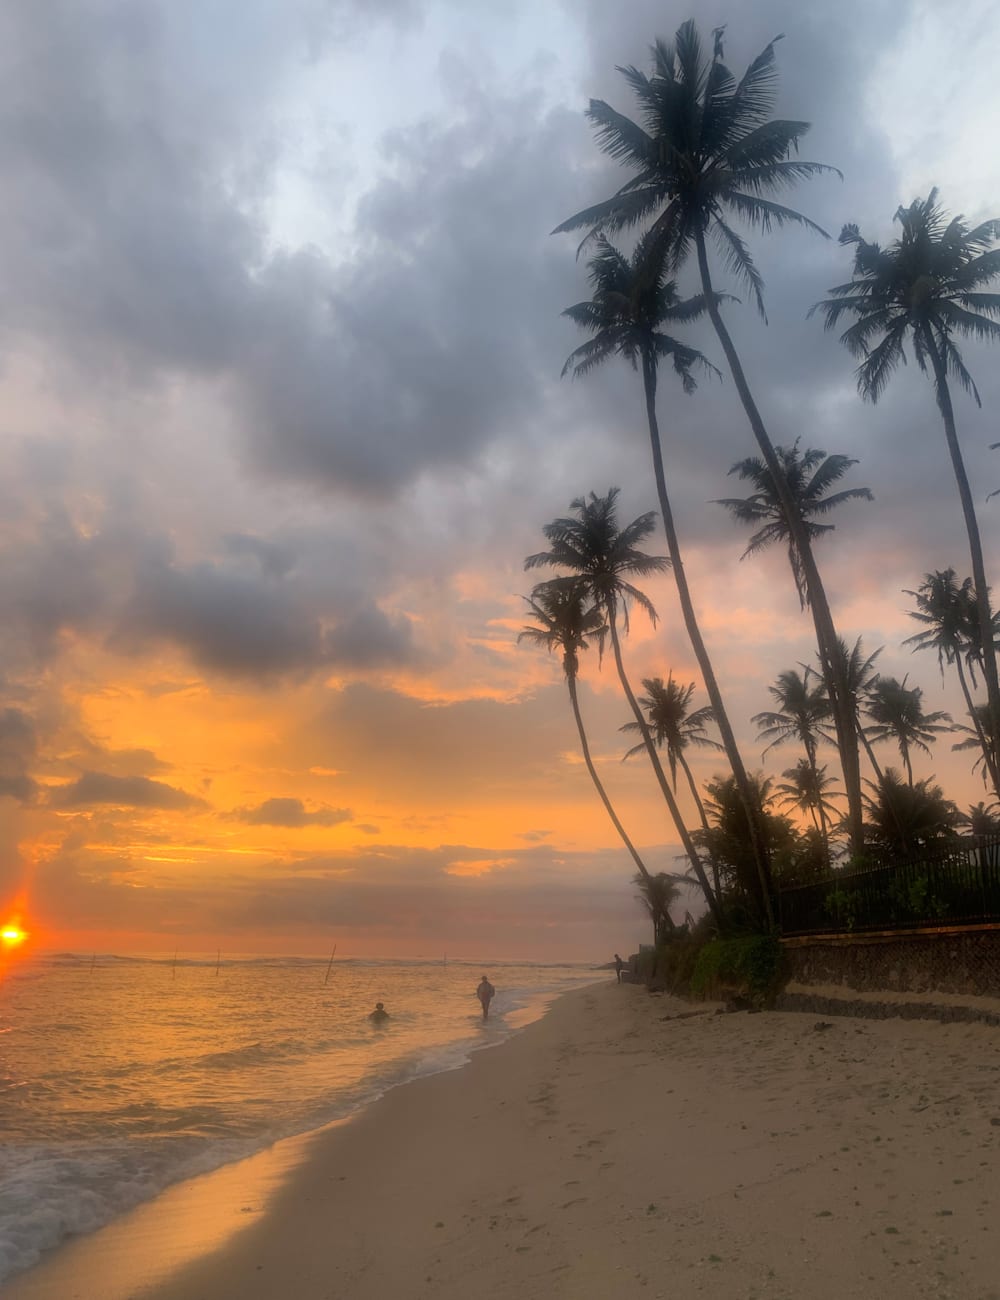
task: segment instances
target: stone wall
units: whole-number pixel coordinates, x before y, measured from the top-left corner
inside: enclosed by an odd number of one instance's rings
[[[1000,927],[980,927],[974,930],[943,930],[895,935],[820,936],[784,940],[788,982],[809,985],[837,985],[860,992],[889,991],[913,993],[935,992],[1000,997]]]

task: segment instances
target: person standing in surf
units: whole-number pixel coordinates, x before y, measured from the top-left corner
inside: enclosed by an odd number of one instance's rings
[[[484,973],[476,992],[482,1006],[483,1021],[488,1018],[490,1004],[496,992],[495,988],[489,981]]]

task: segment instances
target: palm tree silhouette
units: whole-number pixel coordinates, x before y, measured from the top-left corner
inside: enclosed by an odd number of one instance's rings
[[[967,813],[960,814],[959,819],[960,824],[968,826],[971,834],[979,837],[1000,835],[1000,806],[995,802],[989,805],[981,800],[978,804],[970,805]]]
[[[720,310],[720,299],[714,290],[708,256],[708,238],[711,234],[728,270],[747,285],[763,316],[763,281],[744,240],[729,222],[734,218],[764,232],[790,224],[806,226],[826,236],[814,222],[771,197],[800,180],[835,168],[790,157],[809,128],[807,123],[770,118],[776,95],[774,41],[767,45],[738,81],[723,61],[722,28],[716,31],[712,56],[705,55],[695,23],[691,19],[678,28],[673,45],[659,40],[652,46],[652,75],[630,66],[620,69],[639,103],[641,125],[600,100],[591,100],[588,113],[602,151],[631,169],[632,177],[610,198],[571,216],[554,233],[586,229],[585,243],[605,232],[629,229],[650,220],[648,249],[651,259],[662,249],[672,272],[694,251],[699,269],[703,300],[764,461],[771,473],[801,561],[819,635],[820,658],[833,705],[848,797],[851,841],[856,853],[863,850],[860,774],[852,711],[836,675],[836,631],[811,549],[808,534],[781,473],[781,466]]]
[[[644,876],[638,873],[632,880],[637,889],[637,898],[652,921],[654,933],[654,945],[658,945],[664,940],[666,933],[676,928],[669,911],[670,906],[679,897],[680,891],[679,887],[668,873],[662,872],[652,876]]]
[[[952,729],[953,723],[950,715],[942,710],[925,714],[922,704],[922,688],[906,686],[906,676],[901,682],[892,676],[880,677],[874,683],[867,695],[864,711],[871,724],[865,730],[870,741],[877,743],[887,740],[894,740],[900,751],[910,786],[914,784],[911,757],[912,748],[919,748],[930,755],[930,745],[938,734]]]
[[[817,760],[817,745],[822,741],[832,741],[825,724],[830,720],[831,711],[828,693],[822,679],[812,680],[816,675],[811,667],[804,665],[801,675],[796,669],[784,670],[768,690],[778,707],[776,711],[765,711],[753,716],[752,721],[759,729],[758,740],[769,740],[764,755],[777,745],[789,740],[797,740],[803,745],[812,785],[818,789],[820,784]],[[821,820],[819,826],[824,844],[828,847],[828,829],[823,804],[820,800],[816,805]]]
[[[640,878],[650,879],[650,873],[616,813],[593,762],[579,704],[577,686],[580,653],[588,648],[590,639],[602,643],[607,630],[602,612],[589,600],[584,583],[571,579],[540,584],[526,601],[537,622],[536,626],[525,626],[519,634],[518,642],[525,640],[551,651],[561,651],[568,692],[586,767],[608,815],[638,869]]]
[[[869,817],[867,825],[872,843],[886,852],[890,861],[908,858],[954,840],[960,815],[954,803],[945,798],[941,787],[932,783],[933,778],[926,778],[913,783],[905,782],[897,770],[889,766],[878,783],[865,782],[871,793],[864,798]]]
[[[920,369],[931,374],[968,535],[992,734],[1000,736],[1000,689],[989,594],[978,522],[956,426],[948,376],[953,377],[981,405],[978,391],[954,341],[956,336],[996,342],[1000,337],[1000,294],[983,291],[1000,273],[1000,250],[992,246],[1000,235],[1000,220],[988,220],[971,229],[960,216],[950,219],[938,203],[936,188],[928,196],[896,211],[902,234],[887,249],[863,240],[856,224],[844,225],[839,241],[854,248],[853,280],[830,289],[831,297],[813,307],[823,313],[828,331],[846,315],[856,318],[840,339],[860,362],[857,371],[858,388],[864,398],[876,402],[899,364],[905,360],[905,343],[909,340]]]
[[[1000,777],[992,750],[980,725],[980,716],[972,697],[969,676],[974,687],[976,665],[983,666],[979,620],[971,577],[958,584],[954,568],[925,574],[925,580],[916,591],[906,590],[905,594],[915,598],[917,609],[908,611],[910,616],[924,625],[924,630],[905,640],[902,644],[912,646],[913,650],[935,649],[943,679],[945,664],[954,665],[969,715],[973,720],[984,759],[984,777],[988,771],[995,792],[1000,792]],[[997,615],[992,620],[995,628]],[[969,671],[968,678],[963,660]]]
[[[799,450],[799,439],[789,448],[775,447],[784,478],[811,542],[834,529],[835,525],[816,523],[814,516],[827,514],[839,505],[850,500],[874,500],[869,488],[852,488],[825,495],[858,460],[839,454],[828,455],[820,449]],[[790,563],[802,609],[809,607],[811,600],[801,557],[789,527],[781,501],[766,463],[760,457],[749,457],[735,464],[729,472],[753,484],[755,490],[750,497],[721,499],[716,502],[726,507],[737,521],[756,528],[741,559],[758,553],[775,543],[787,544]]]
[[[829,820],[837,812],[831,800],[833,782],[826,774],[826,767],[818,767],[807,758],[801,758],[793,768],[784,770],[782,774],[787,780],[775,787],[775,793],[784,807],[792,807],[809,814],[822,843],[825,856],[829,860]]]
[[[704,706],[689,713],[688,708],[695,690],[694,682],[682,687],[670,674],[666,683],[659,677],[641,679],[645,695],[638,697],[645,714],[655,745],[666,752],[673,788],[676,793],[678,764],[683,770],[703,828],[708,827],[704,805],[684,752],[690,745],[722,751],[722,746],[706,734],[705,728],[714,718],[712,706]],[[712,861],[713,881],[716,894],[720,896],[720,884],[717,865]],[[626,752],[626,759],[646,750],[641,742]],[[628,722],[621,727],[622,732],[635,732],[639,730],[638,723]]]
[[[658,757],[657,751],[624,667],[619,630],[619,616],[625,633],[629,628],[629,605],[633,602],[656,624],[656,611],[647,596],[628,579],[632,576],[647,577],[664,571],[670,564],[666,557],[648,555],[638,548],[655,528],[655,513],[649,512],[619,529],[616,503],[620,489],[612,487],[604,497],[591,492],[588,498],[577,498],[570,504],[574,516],[561,517],[542,527],[551,549],[526,557],[525,569],[547,566],[561,567],[579,580],[606,623],[619,679],[639,728],[662,793],[682,843],[711,909],[721,924],[721,913]]]
[[[858,637],[850,651],[842,638],[837,639],[836,654],[841,677],[844,682],[855,721],[856,731],[871,763],[877,781],[881,781],[883,772],[861,722],[862,712],[869,693],[880,677],[875,665],[884,648],[879,646],[871,655],[864,655],[863,638]]]
[[[952,744],[953,751],[962,751],[979,750],[979,755],[973,765],[973,771],[980,770],[983,778],[984,786],[988,784],[987,773],[990,768],[998,764],[997,750],[991,727],[988,705],[975,705],[971,711],[973,723],[971,727],[961,723],[955,724],[954,731],[966,733],[966,739]]]
[[[627,258],[603,235],[595,237],[596,254],[588,264],[593,297],[568,308],[564,313],[594,336],[570,355],[563,369],[579,377],[616,354],[628,361],[635,370],[641,369],[656,486],[670,560],[687,633],[700,668],[730,766],[751,810],[753,806],[747,776],[717,679],[698,621],[687,579],[668,492],[656,406],[658,362],[670,359],[687,392],[694,389],[693,367],[709,367],[701,353],[682,344],[664,331],[666,326],[689,321],[705,313],[702,297],[682,301],[667,273],[666,248],[662,243],[652,247],[653,239],[649,233],[639,240],[631,258]],[[759,835],[753,840],[760,859],[759,872],[762,892],[770,893],[767,862]]]

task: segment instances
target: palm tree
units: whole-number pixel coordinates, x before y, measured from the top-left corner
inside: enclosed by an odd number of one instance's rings
[[[713,666],[700,629],[685,570],[668,491],[656,405],[659,361],[670,359],[687,392],[694,389],[693,367],[709,367],[703,355],[664,332],[667,326],[692,320],[705,313],[705,302],[700,296],[683,302],[667,273],[666,246],[651,247],[651,235],[639,239],[631,258],[626,258],[603,234],[595,238],[596,255],[588,263],[592,297],[569,308],[563,313],[594,336],[571,354],[562,370],[581,377],[612,356],[620,356],[642,373],[648,428],[658,497],[672,569],[687,633],[696,657],[732,771],[750,812],[753,807],[749,782]],[[762,893],[770,894],[769,872],[759,837],[755,839],[759,860],[758,871]]]
[[[967,738],[952,745],[953,751],[980,751],[973,765],[973,772],[980,769],[985,787],[987,783],[987,771],[998,765],[997,750],[991,727],[988,705],[975,705],[970,713],[974,724],[970,727],[960,723],[955,725],[955,731],[966,733]]]
[[[696,252],[704,304],[720,342],[742,404],[784,510],[799,555],[819,637],[820,658],[832,700],[848,795],[851,839],[856,852],[863,849],[859,771],[850,704],[836,677],[836,632],[805,527],[782,474],[779,461],[720,310],[720,297],[714,290],[706,245],[711,235],[728,269],[747,285],[763,315],[762,279],[744,240],[728,222],[734,217],[764,232],[790,224],[803,225],[826,235],[814,222],[771,197],[796,182],[832,168],[790,157],[809,128],[807,122],[770,119],[776,96],[774,42],[768,44],[738,81],[724,64],[721,31],[716,32],[711,59],[705,56],[694,20],[679,27],[672,45],[659,39],[652,47],[652,76],[631,67],[620,69],[639,103],[642,126],[600,100],[591,100],[588,112],[602,150],[632,170],[633,176],[610,198],[573,215],[553,233],[586,229],[585,243],[603,233],[632,228],[650,219],[648,251],[652,259],[663,247],[671,271]]]
[[[668,932],[676,928],[668,909],[680,895],[679,887],[668,873],[661,872],[651,876],[644,876],[639,872],[632,880],[637,889],[637,899],[649,915],[653,925],[654,937],[654,946],[663,942]]]
[[[850,488],[827,495],[830,487],[842,478],[858,460],[841,454],[828,455],[818,448],[799,452],[799,439],[789,448],[775,447],[785,480],[809,538],[813,541],[834,529],[834,524],[815,523],[815,515],[825,515],[844,502],[857,499],[874,500],[869,488]],[[755,491],[749,498],[720,499],[717,503],[726,507],[737,521],[757,528],[741,558],[756,554],[775,543],[787,544],[790,564],[803,610],[810,604],[810,593],[806,582],[802,559],[788,525],[783,507],[767,465],[760,457],[749,457],[735,464],[729,472],[753,484]]]
[[[978,837],[993,836],[1000,835],[1000,805],[993,803],[989,805],[982,801],[977,804],[970,806],[967,813],[960,814],[959,821],[961,825],[968,826],[971,834]]]
[[[807,581],[804,557],[789,526],[784,506],[765,460],[753,456],[735,464],[729,471],[752,483],[756,490],[749,498],[731,498],[719,500],[738,521],[756,527],[742,559],[776,543],[785,544],[802,609],[812,607],[818,646],[823,644],[824,628],[822,619],[817,621],[814,594],[829,608],[819,573],[812,584]],[[834,525],[817,523],[814,516],[827,514],[838,505],[850,499],[873,499],[869,488],[854,488],[832,493],[828,492],[857,461],[842,454],[828,455],[818,448],[799,452],[799,439],[789,448],[775,447],[783,478],[810,543],[833,529]],[[848,798],[848,820],[860,826],[862,815],[858,737],[852,709],[847,708],[849,727],[828,702],[832,699],[831,682],[837,676],[839,636],[828,659],[833,672],[823,671],[829,714],[836,728],[838,749],[847,743],[848,755],[840,754]],[[841,678],[838,689],[849,698],[849,684]],[[821,653],[821,670],[825,660]]]
[[[645,712],[649,728],[657,748],[666,751],[673,789],[677,789],[677,766],[683,770],[703,828],[708,826],[704,805],[684,752],[690,745],[722,751],[722,746],[706,734],[706,725],[715,719],[712,706],[704,706],[689,713],[688,708],[695,690],[695,684],[691,683],[684,687],[674,681],[671,673],[666,683],[659,677],[642,679],[642,685],[646,694],[639,697],[639,703]],[[714,888],[717,895],[721,892],[717,866],[712,862]],[[626,752],[626,759],[646,750],[641,742]],[[621,727],[622,732],[634,732],[640,730],[636,722],[628,722]]]
[[[829,860],[829,844],[828,821],[837,812],[831,800],[833,782],[826,774],[826,767],[817,767],[807,758],[801,758],[794,767],[784,770],[782,774],[787,780],[775,787],[775,793],[784,807],[794,807],[810,816],[821,841],[825,856]]]
[[[725,892],[730,909],[740,910],[746,900],[754,901],[755,870],[747,816],[732,776],[717,778],[707,783],[705,803],[709,824],[708,829],[694,832],[696,839],[719,865],[728,886]],[[774,811],[773,781],[756,773],[751,778],[759,821],[763,827],[769,855],[778,878],[786,878],[793,870],[800,850],[800,836],[788,817]],[[750,918],[759,922],[759,916]]]
[[[587,649],[590,639],[602,642],[607,630],[602,613],[589,599],[583,582],[571,581],[540,584],[526,601],[538,625],[524,627],[518,637],[518,641],[526,640],[550,651],[561,650],[568,691],[585,763],[594,785],[609,817],[637,867],[640,879],[652,879],[638,851],[625,830],[613,807],[593,762],[579,704],[577,686],[580,652]]]
[[[913,748],[919,748],[930,755],[930,745],[939,733],[952,729],[953,723],[949,714],[943,711],[924,713],[922,703],[922,688],[906,686],[906,676],[901,682],[893,677],[879,677],[868,694],[864,712],[872,724],[865,729],[869,740],[875,743],[892,739],[898,745],[910,786],[914,784],[910,754]]]
[[[752,721],[759,728],[758,739],[770,741],[763,753],[790,739],[798,740],[804,748],[813,786],[818,786],[817,746],[819,742],[831,740],[825,725],[830,717],[831,711],[828,693],[821,679],[812,684],[813,670],[806,664],[801,674],[795,669],[783,671],[768,690],[778,707],[777,711],[766,711],[753,716]],[[828,833],[823,803],[819,800],[820,828],[824,843],[828,843]]]
[[[942,789],[927,778],[913,783],[905,782],[897,770],[891,767],[886,769],[878,785],[866,781],[871,793],[865,800],[869,816],[868,829],[871,842],[891,858],[911,858],[922,852],[938,847],[954,839],[960,815],[953,802],[945,798]]]
[[[657,751],[624,667],[619,630],[619,615],[624,629],[628,632],[630,602],[634,602],[655,624],[656,612],[650,600],[629,579],[630,575],[649,576],[664,571],[670,563],[665,557],[650,556],[638,548],[655,528],[655,515],[650,511],[619,530],[616,504],[619,488],[611,488],[603,498],[592,492],[588,498],[577,498],[570,504],[575,516],[557,518],[542,529],[552,549],[526,557],[525,569],[552,566],[562,568],[582,581],[588,596],[606,622],[619,679],[637,722],[661,790],[686,853],[698,877],[710,908],[716,912],[717,903],[658,757]]]
[[[984,773],[988,770],[995,792],[1000,794],[1000,774],[993,756],[993,750],[980,726],[979,714],[972,698],[970,684],[963,662],[968,668],[974,687],[976,664],[982,665],[982,647],[978,613],[971,577],[958,584],[954,568],[944,570],[926,574],[923,583],[917,591],[904,591],[916,600],[917,609],[908,611],[911,617],[924,625],[924,630],[905,640],[903,644],[912,646],[914,651],[921,649],[935,649],[943,679],[945,664],[954,664],[969,714],[976,728],[985,764]],[[996,614],[992,620],[995,628],[997,620]]]
[[[1000,689],[989,594],[978,522],[958,435],[949,384],[950,375],[980,404],[979,394],[956,345],[955,336],[991,341],[1000,340],[1000,294],[983,291],[1000,273],[1000,249],[992,247],[1000,234],[1000,220],[988,220],[971,229],[960,216],[950,219],[937,202],[936,188],[926,197],[896,211],[902,234],[886,249],[863,239],[856,225],[844,225],[839,241],[854,248],[853,280],[830,289],[831,297],[814,307],[824,313],[826,329],[834,328],[845,315],[856,318],[840,339],[860,362],[857,371],[858,388],[864,398],[876,402],[904,357],[908,339],[921,371],[930,370],[963,512],[971,557],[992,735],[1000,735]]]
[[[835,651],[840,675],[844,683],[854,718],[856,732],[867,754],[877,780],[882,780],[882,770],[861,721],[862,712],[869,693],[880,677],[875,664],[885,647],[879,647],[871,655],[865,656],[862,637],[858,637],[850,651],[843,639],[838,638]]]

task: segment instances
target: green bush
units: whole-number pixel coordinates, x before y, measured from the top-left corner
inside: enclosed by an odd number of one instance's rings
[[[823,904],[823,908],[833,921],[847,930],[853,930],[857,922],[858,916],[858,901],[856,895],[851,891],[835,889],[828,894]]]
[[[782,951],[779,942],[774,937],[753,935],[739,938],[714,940],[705,945],[698,954],[690,983],[691,993],[700,997],[731,993],[743,994],[758,1003],[767,1001],[775,993],[781,977]]]

